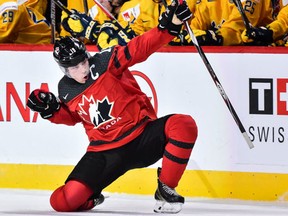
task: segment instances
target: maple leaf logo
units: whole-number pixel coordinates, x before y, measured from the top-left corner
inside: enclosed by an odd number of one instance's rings
[[[114,102],[110,102],[107,96],[105,97],[100,101],[99,100],[95,101],[94,97],[92,96],[88,99],[84,94],[82,97],[82,103],[79,104],[80,109],[78,112],[81,117],[86,121],[92,124],[97,128],[103,124],[116,118],[111,115],[111,113]]]

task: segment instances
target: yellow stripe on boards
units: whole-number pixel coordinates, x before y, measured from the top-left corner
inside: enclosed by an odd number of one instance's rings
[[[250,200],[273,201],[277,200],[288,201],[288,174],[261,173],[243,172],[216,171],[200,170],[186,170],[176,190],[180,194],[186,197],[223,198]],[[74,166],[58,165],[16,164],[0,164],[0,188],[10,188],[33,189],[53,190],[64,184],[67,177],[72,170]],[[157,176],[155,168],[145,168],[132,170],[128,172],[106,188],[104,191],[121,193],[150,195],[154,194],[157,184]]]
[[[68,175],[72,170],[73,166],[46,165],[40,164],[41,165],[36,164],[0,164],[0,188],[13,188],[32,189],[36,189],[53,190],[62,185],[65,181]]]

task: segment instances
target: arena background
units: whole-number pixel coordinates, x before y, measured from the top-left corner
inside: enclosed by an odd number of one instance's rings
[[[288,200],[288,156],[287,94],[288,90],[287,64],[288,52],[287,48],[261,47],[204,47],[207,57],[226,92],[255,147],[250,150],[201,59],[194,47],[164,47],[154,54],[146,61],[131,68],[142,89],[147,93],[158,112],[158,117],[171,113],[187,113],[194,117],[199,127],[199,136],[186,171],[176,190],[181,194],[189,197],[230,198],[252,200]],[[84,153],[88,144],[88,140],[81,125],[74,126],[56,125],[42,119],[26,107],[26,100],[32,90],[41,87],[49,88],[52,92],[57,93],[57,83],[63,75],[52,57],[52,46],[0,45],[1,72],[0,89],[0,188],[18,188],[52,190],[63,184],[68,174]],[[135,194],[153,194],[157,185],[156,168],[161,165],[160,161],[149,168],[130,171],[104,190],[108,192]],[[94,53],[96,48],[89,46],[89,50]]]

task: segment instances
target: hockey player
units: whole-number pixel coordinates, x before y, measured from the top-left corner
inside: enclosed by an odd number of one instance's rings
[[[165,7],[162,1],[163,0],[140,0],[140,13],[139,15],[131,27],[135,32],[138,36],[149,30],[157,26],[159,16],[165,11]],[[196,4],[196,0],[189,0],[185,2],[188,4],[190,11],[194,12],[194,9]],[[169,3],[172,1],[170,0],[166,1]]]
[[[87,0],[87,6],[88,14],[86,14],[84,7],[83,1],[82,0],[78,1],[72,0],[67,0],[67,8],[70,10],[74,10],[81,14],[85,14],[90,16],[100,24],[104,23],[105,20],[109,20],[109,19],[105,13],[95,4],[94,0]],[[76,26],[75,28],[79,29],[79,20],[71,19],[68,24],[72,27],[67,29],[66,26],[62,26],[65,28],[63,29],[61,25],[60,37],[61,36],[70,36],[71,32],[72,31],[69,30],[74,28],[71,26]],[[108,0],[99,0],[99,1],[107,10],[111,11],[113,9],[112,8]],[[62,11],[62,17],[61,15],[62,24],[64,19],[68,19],[68,15],[66,12]]]
[[[137,35],[140,35],[158,25],[158,21],[159,17],[165,9],[164,5],[162,4],[161,0],[157,1],[151,0],[140,0],[140,7],[139,9],[140,13],[135,21],[131,26],[131,27]]]
[[[21,1],[11,0],[0,0],[0,43],[8,43],[31,44],[51,44],[51,30],[49,22],[47,20],[43,15],[44,9],[40,12],[34,8],[43,6],[42,2],[38,3],[38,1],[34,0],[26,0]]]
[[[244,29],[244,25],[242,20],[237,9],[234,5],[232,1],[224,0],[218,0],[214,1],[206,0],[201,0],[196,6],[194,17],[190,25],[200,45],[206,46],[231,45],[235,45],[241,42],[240,36],[242,31]],[[237,19],[233,19],[232,25],[228,28],[225,29],[229,32],[226,33],[225,30],[220,27],[232,16],[233,12],[233,8]],[[240,23],[241,28],[243,25],[243,29],[240,29],[238,23]]]
[[[140,0],[140,10],[139,8],[140,13],[136,19],[131,25],[132,30],[137,34],[135,35],[140,35],[149,30],[157,26],[159,17],[161,14],[165,9],[165,5],[163,4],[163,0]],[[184,31],[181,31],[170,43],[170,44],[175,45],[186,45],[187,43],[184,36],[186,36],[188,32]],[[190,10],[193,14],[195,9],[197,0],[187,0],[186,2]],[[170,0],[164,1],[168,3],[168,4],[172,1]],[[187,20],[190,24],[191,19]]]
[[[202,0],[196,7],[195,16],[191,23],[191,27],[200,45],[239,45],[243,44],[243,38],[241,35],[245,28],[243,21],[239,12],[236,7],[233,3],[233,1],[222,0],[212,1],[206,0]],[[273,20],[273,16],[277,9],[281,8],[282,3],[279,1],[263,0],[265,1],[251,0],[246,0],[242,2],[242,4],[247,16],[249,20],[253,26],[264,25],[269,23]],[[280,4],[275,4],[278,2]]]
[[[134,32],[130,27],[128,22],[122,20],[122,24],[116,19],[111,21],[105,14],[107,20],[98,20],[97,17],[94,17],[94,21],[90,16],[73,9],[73,16],[69,16],[65,17],[62,21],[62,25],[66,31],[75,37],[79,38],[82,40],[90,42],[96,44],[99,50],[101,50],[118,44],[121,45],[126,45],[128,41],[137,35]],[[125,1],[117,1],[117,5],[113,0],[110,4],[102,4],[111,14],[114,10],[114,14],[119,12],[119,11],[123,3],[125,6]],[[93,8],[94,8],[103,12],[96,4],[90,11],[94,11]],[[74,15],[76,15],[81,19],[75,19]]]
[[[55,97],[53,93],[37,89],[30,94],[27,103],[29,108],[39,113],[45,119],[57,124],[75,125],[77,123],[82,123],[88,136],[90,143],[85,154],[80,160],[66,180],[65,185],[61,186],[52,193],[50,200],[52,207],[57,211],[64,212],[88,210],[104,201],[102,190],[113,182],[127,171],[136,168],[146,167],[153,164],[162,158],[162,169],[158,171],[158,187],[155,193],[156,204],[154,210],[160,213],[167,212],[178,213],[185,199],[175,191],[188,162],[192,150],[197,137],[197,125],[191,116],[182,114],[173,114],[158,118],[148,98],[141,90],[128,68],[135,64],[146,60],[149,56],[171,40],[179,33],[182,27],[182,22],[190,18],[191,14],[186,4],[179,5],[175,0],[160,17],[158,26],[140,36],[134,38],[125,46],[115,46],[98,53],[91,57],[87,51],[84,44],[75,38],[69,37],[61,38],[55,42],[53,56],[61,69],[65,74],[58,84],[59,100]]]
[[[115,20],[107,20],[102,24],[100,29],[97,40],[97,46],[99,50],[114,46],[118,44],[121,45],[126,45],[132,38],[136,37],[135,32],[130,28],[130,24],[133,23],[133,15],[135,19],[139,14],[137,14],[137,6],[136,6],[139,2],[139,0],[109,0],[112,10],[109,12],[114,16]]]
[[[258,27],[254,27],[249,31],[245,30],[241,35],[243,40],[246,44],[261,45],[270,45],[274,42],[280,44],[282,44],[285,36],[288,32],[288,5],[285,5],[280,11],[276,19],[268,24],[267,23],[262,26]]]
[[[82,40],[86,39],[95,44],[99,50],[105,49],[117,45],[126,45],[132,38],[136,37],[136,35],[129,26],[129,25],[124,28],[121,25],[117,20],[110,21],[106,21],[101,25],[95,20],[94,20],[89,16],[83,13],[79,13],[78,11],[74,10],[73,12],[73,16],[64,18],[62,22],[62,26],[73,36]],[[75,15],[80,18],[77,19],[73,18],[74,14]]]
[[[128,0],[130,1],[126,1],[121,7],[118,16],[118,20],[122,26],[126,26],[132,24],[130,23],[134,23],[137,17],[139,16],[140,12],[140,0]]]

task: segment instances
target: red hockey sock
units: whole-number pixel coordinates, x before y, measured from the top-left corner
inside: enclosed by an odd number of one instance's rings
[[[52,194],[50,198],[50,203],[54,210],[58,211],[59,212],[68,212],[86,210],[92,209],[94,207],[92,199],[88,201],[88,199],[92,196],[93,192],[89,187],[79,181],[71,180],[64,185],[55,190]]]
[[[165,148],[162,163],[162,169],[159,178],[159,180],[167,185],[172,188],[176,188],[180,180],[189,160],[190,155],[194,146],[195,140],[196,142],[198,132],[196,123],[192,117],[187,115],[176,114],[170,117],[167,121],[165,125],[165,133],[168,139],[168,142]]]

